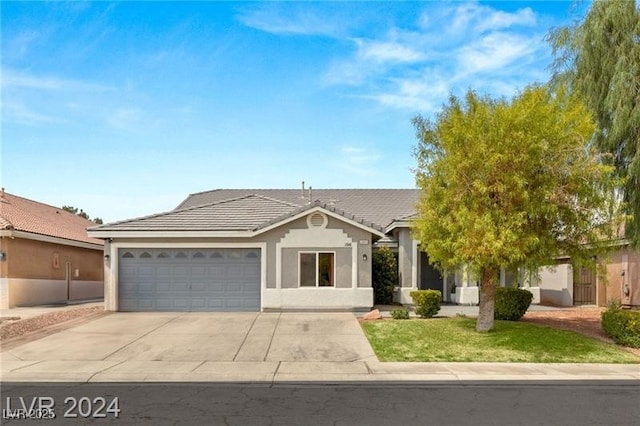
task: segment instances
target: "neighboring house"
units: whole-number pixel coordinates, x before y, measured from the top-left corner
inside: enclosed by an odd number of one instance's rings
[[[612,301],[618,301],[627,306],[640,306],[640,252],[631,248],[628,241],[620,238],[612,247],[612,251],[598,258],[598,262],[606,267],[606,272],[604,276],[585,268],[575,269],[568,258],[558,260],[557,264],[552,268],[543,269],[540,276],[541,302],[560,306],[589,305],[605,306]]]
[[[7,193],[3,189],[0,193],[0,308],[5,309],[12,307],[54,303],[70,300],[102,298],[104,290],[103,271],[103,240],[88,237],[86,228],[95,224],[83,218],[55,207]]]

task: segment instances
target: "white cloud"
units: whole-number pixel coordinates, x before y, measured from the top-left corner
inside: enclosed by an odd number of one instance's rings
[[[537,20],[535,15],[531,8],[519,9],[516,13],[508,13],[501,11],[488,11],[487,15],[476,25],[475,29],[480,32],[494,30],[498,30],[520,25],[523,26],[529,26],[531,27],[536,25]]]
[[[516,26],[525,26],[530,27],[535,26],[537,21],[536,16],[532,9],[528,7],[512,13],[497,10],[489,6],[480,5],[474,2],[461,4],[454,9],[451,9],[444,13],[451,15],[452,23],[449,32],[459,33],[461,31],[467,31],[472,30],[479,33],[510,28]]]
[[[357,43],[351,57],[333,63],[325,76],[328,84],[351,85],[359,97],[372,99],[386,107],[431,113],[441,106],[451,93],[459,95],[470,88],[500,96],[512,96],[517,89],[546,77],[541,72],[547,65],[540,62],[548,57],[548,48],[542,41],[542,34],[546,29],[536,29],[538,18],[530,7],[510,12],[472,2],[452,5],[430,4],[418,15],[413,25],[395,26],[377,34],[351,38]],[[511,94],[504,92],[513,87]]]
[[[381,42],[375,41],[368,41],[360,39],[355,40],[359,50],[357,55],[364,60],[372,60],[378,62],[415,62],[424,59],[424,54],[410,46],[407,46],[397,42],[393,42],[385,41]]]
[[[457,53],[457,61],[460,69],[464,75],[487,71],[498,70],[535,52],[537,43],[532,39],[515,34],[503,33],[492,33],[485,36],[480,39],[460,48]]]
[[[285,12],[280,9],[277,4],[270,4],[268,3],[257,9],[248,10],[238,15],[237,19],[246,26],[270,33],[285,35],[315,35],[336,36],[342,33],[341,26],[337,23],[343,20],[332,19],[314,12],[311,8],[292,7]]]
[[[22,88],[48,90],[83,90],[102,91],[113,90],[110,86],[80,80],[62,79],[54,76],[40,75],[3,68],[1,76],[2,85],[3,89]]]
[[[340,154],[338,163],[338,167],[349,172],[362,175],[367,175],[372,174],[376,163],[381,159],[381,155],[377,152],[369,148],[364,148],[351,145],[345,145],[340,148]]]
[[[20,102],[8,101],[4,100],[2,105],[3,117],[3,121],[12,122],[30,126],[35,126],[43,124],[48,124],[61,121],[58,118],[44,114],[36,112]]]
[[[416,110],[424,112],[434,112],[438,106],[433,100],[442,98],[448,95],[448,86],[445,79],[441,77],[431,77],[423,76],[415,79],[397,79],[394,83],[393,90],[372,95],[371,98],[386,106],[394,108],[403,109]]]

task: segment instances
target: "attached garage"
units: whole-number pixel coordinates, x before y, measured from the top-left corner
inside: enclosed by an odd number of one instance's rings
[[[178,248],[167,249],[151,248],[120,248],[118,252],[118,311],[260,311],[261,271],[261,250],[257,248],[186,249]]]

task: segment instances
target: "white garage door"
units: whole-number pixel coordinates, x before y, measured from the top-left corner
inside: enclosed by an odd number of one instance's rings
[[[118,274],[119,292],[119,311],[258,311],[260,307],[260,249],[120,249]]]

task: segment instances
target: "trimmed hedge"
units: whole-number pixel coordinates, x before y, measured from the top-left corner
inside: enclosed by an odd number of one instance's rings
[[[609,309],[602,313],[601,324],[603,331],[617,343],[626,346],[636,348],[640,348],[640,311],[636,311],[616,309]]]
[[[415,310],[416,314],[424,318],[431,318],[439,312],[441,306],[442,294],[439,290],[416,290],[409,293],[415,305]]]
[[[397,263],[391,250],[386,247],[382,247],[373,251],[372,258],[372,284],[374,292],[374,304],[390,304],[393,300],[393,291],[398,282],[397,267]]]
[[[530,291],[523,289],[511,287],[497,287],[495,290],[495,302],[494,319],[500,320],[517,321],[525,314],[530,305],[533,298],[533,294]]]
[[[409,316],[409,311],[405,308],[396,308],[391,311],[391,315],[393,319],[400,320],[402,320],[409,319],[410,315]]]

